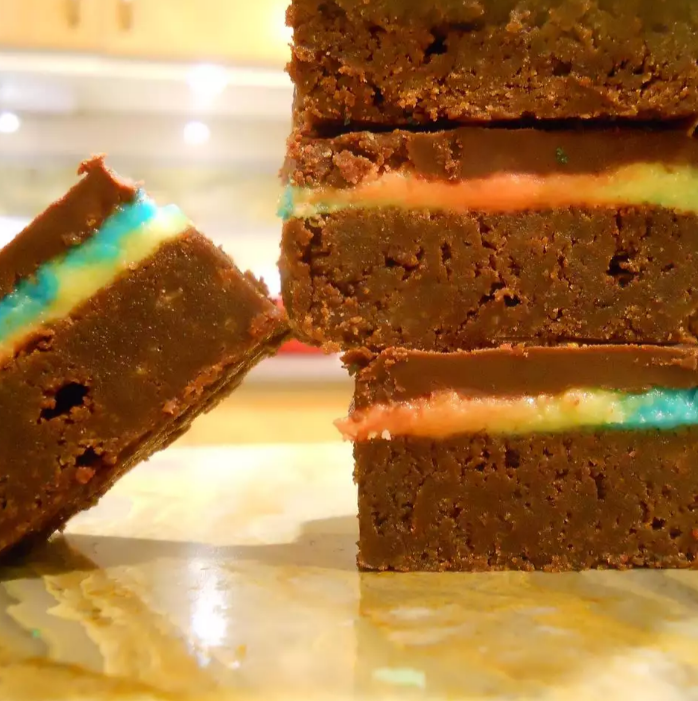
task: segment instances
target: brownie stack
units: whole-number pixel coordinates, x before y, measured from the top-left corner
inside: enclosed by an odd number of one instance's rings
[[[281,269],[285,304],[297,336],[331,351],[341,350],[356,382],[354,405],[341,430],[354,441],[360,520],[359,566],[379,570],[581,569],[595,567],[689,567],[695,564],[698,545],[698,142],[692,135],[698,116],[698,5],[688,0],[295,0],[288,14],[295,36],[290,70],[295,83],[294,130],[288,149]]]

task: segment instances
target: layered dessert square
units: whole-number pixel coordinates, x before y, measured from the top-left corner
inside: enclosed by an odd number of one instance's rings
[[[355,441],[355,475],[359,496],[359,567],[372,570],[486,570],[511,569],[560,571],[593,568],[694,567],[698,550],[698,347],[596,346],[567,345],[552,347],[503,347],[470,352],[441,353],[388,349],[376,357],[356,351],[346,356],[357,381],[351,416],[338,424],[345,436]]]
[[[52,205],[0,252],[0,551],[35,537],[47,536],[80,510],[92,505],[123,473],[184,433],[197,415],[212,408],[235,387],[253,365],[276,349],[289,333],[284,314],[267,298],[264,286],[249,274],[241,274],[229,257],[201,235],[176,206],[157,206],[140,188],[112,174],[98,157],[81,164],[82,180],[62,199]]]
[[[290,72],[296,87],[296,127],[305,133],[320,134],[329,130],[428,125],[440,122],[464,123],[527,119],[602,119],[667,120],[698,115],[698,13],[694,0],[293,0],[287,19],[295,34]]]
[[[423,134],[399,130],[388,133],[359,132],[325,139],[295,137],[290,143],[285,172],[287,187],[281,211],[285,220],[280,264],[284,301],[294,330],[304,340],[331,350],[364,347],[377,352],[390,347],[443,351],[478,348],[520,341],[547,345],[569,341],[658,344],[698,342],[698,198],[698,140],[675,128],[502,129],[469,127]]]

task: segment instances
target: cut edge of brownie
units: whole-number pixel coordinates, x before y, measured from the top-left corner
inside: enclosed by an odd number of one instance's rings
[[[138,464],[147,461],[156,453],[164,450],[187,432],[198,417],[215,409],[218,404],[226,399],[242,382],[249,371],[265,358],[273,356],[287,336],[281,334],[268,340],[268,345],[261,347],[256,354],[239,363],[232,363],[229,367],[221,367],[219,376],[203,388],[201,403],[188,405],[179,415],[175,415],[169,423],[165,423],[160,431],[149,435],[144,435],[141,440],[126,448],[122,457],[118,463],[118,469],[111,473],[104,472],[104,479],[95,483],[89,493],[84,495],[79,501],[58,512],[54,517],[37,532],[30,533],[5,551],[0,552],[0,561],[12,559],[19,556],[39,543],[48,539],[52,534],[63,530],[69,520],[79,512],[94,507],[116,482]]]
[[[698,568],[698,473],[691,468],[698,460],[698,427],[671,431],[597,431],[515,436],[463,435],[445,440],[410,438],[379,439],[355,444],[355,476],[359,497],[359,567],[366,570],[437,571],[543,570],[553,572],[599,568],[627,569],[633,567]]]
[[[305,342],[333,351],[366,347],[375,352],[391,347],[445,351],[497,346],[503,343],[695,343],[698,338],[698,250],[694,245],[697,216],[652,206],[571,208],[503,214],[472,213],[462,214],[390,207],[371,210],[349,209],[308,219],[292,219],[284,223],[280,261],[283,300],[295,333]]]

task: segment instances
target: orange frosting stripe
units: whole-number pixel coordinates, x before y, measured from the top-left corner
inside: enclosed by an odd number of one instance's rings
[[[316,191],[308,203],[317,204],[331,198],[333,203],[351,206],[373,207],[395,202],[408,203],[411,208],[445,210],[457,213],[464,213],[475,209],[483,211],[516,211],[567,206],[573,201],[592,204],[601,202],[601,198],[594,196],[603,180],[596,176],[576,176],[554,175],[544,177],[518,174],[498,174],[485,179],[463,181],[455,183],[408,178],[398,174],[392,174],[351,189],[332,192],[331,197],[325,197],[322,190]]]

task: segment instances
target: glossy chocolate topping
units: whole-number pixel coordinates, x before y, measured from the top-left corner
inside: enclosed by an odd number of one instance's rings
[[[135,184],[117,176],[105,166],[103,156],[95,156],[81,164],[77,173],[84,176],[64,197],[52,204],[35,219],[0,252],[0,298],[10,293],[21,279],[33,275],[41,264],[61,254],[91,237],[115,208],[133,200],[137,192]]]
[[[538,175],[557,174],[599,174],[634,164],[659,163],[669,166],[690,165],[698,167],[698,139],[690,137],[686,128],[656,131],[630,128],[617,128],[553,131],[472,127],[425,133],[416,133],[399,130],[388,133],[355,132],[329,139],[298,138],[290,143],[284,178],[297,186],[351,187],[369,178],[398,169],[430,179],[461,180],[487,177],[494,174],[513,173]]]
[[[359,351],[345,353],[344,364],[357,371],[354,404],[358,410],[372,405],[423,397],[440,390],[456,391],[465,397],[556,394],[576,388],[594,388],[632,392],[645,391],[652,388],[686,389],[698,386],[698,347],[671,347],[620,345],[577,346],[568,345],[552,347],[506,346],[478,351],[443,353],[389,349],[373,359]]]

